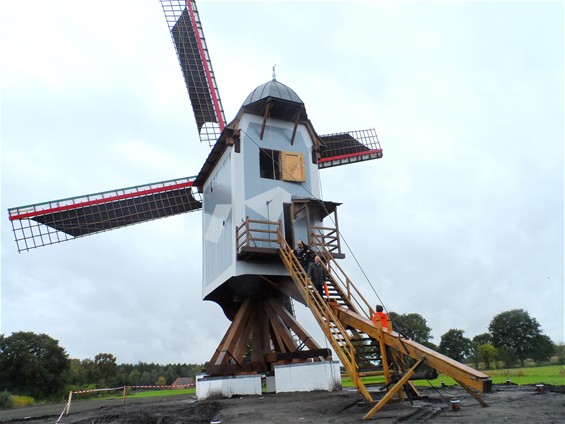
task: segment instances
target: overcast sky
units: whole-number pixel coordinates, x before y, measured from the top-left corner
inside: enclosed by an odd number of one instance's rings
[[[341,234],[351,251],[340,264],[372,303],[382,302],[389,311],[421,314],[432,329],[435,344],[448,329],[461,328],[469,338],[488,331],[489,322],[498,313],[518,308],[527,310],[555,342],[564,342],[564,191],[563,2],[238,2],[200,1],[198,6],[228,122],[234,117],[245,98],[255,87],[269,80],[275,63],[278,80],[295,90],[305,104],[312,123],[319,134],[375,127],[384,150],[383,159],[321,171],[324,199],[343,203],[338,210]],[[2,89],[1,294],[0,334],[22,331],[45,333],[58,340],[72,358],[86,359],[102,352],[114,354],[120,363],[201,363],[209,360],[229,324],[217,304],[201,301],[201,213],[190,213],[17,254],[6,208],[197,174],[207,154],[208,146],[200,145],[188,97],[159,0],[2,1],[1,34]],[[307,309],[296,303],[297,317],[321,344],[326,345]]]

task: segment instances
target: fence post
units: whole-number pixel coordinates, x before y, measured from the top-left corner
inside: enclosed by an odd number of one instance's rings
[[[69,416],[70,409],[72,398],[72,391],[69,392],[68,400],[65,412],[65,415]]]
[[[125,404],[126,400],[127,385],[126,387],[124,384],[123,389],[123,397],[122,404]]]

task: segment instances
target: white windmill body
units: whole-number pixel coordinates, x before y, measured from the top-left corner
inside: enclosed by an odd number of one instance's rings
[[[274,79],[256,88],[248,97],[234,120],[227,126],[196,179],[195,184],[202,191],[203,211],[203,299],[218,301],[230,317],[226,309],[234,297],[240,299],[250,295],[264,294],[273,287],[260,276],[270,276],[284,286],[284,280],[293,285],[287,270],[280,260],[269,260],[269,253],[277,255],[273,248],[276,244],[276,234],[265,233],[242,248],[238,242],[236,228],[247,222],[255,222],[254,227],[268,230],[267,222],[279,222],[288,242],[293,245],[299,240],[308,240],[308,227],[321,226],[323,213],[315,210],[303,210],[291,219],[291,206],[296,199],[318,200],[320,196],[320,179],[317,155],[319,140],[305,112],[304,104],[292,89]],[[241,260],[245,249],[256,254],[253,259]],[[283,292],[288,292],[290,287],[283,288]]]

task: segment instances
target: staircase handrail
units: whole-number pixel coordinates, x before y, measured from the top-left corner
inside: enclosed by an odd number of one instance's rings
[[[323,332],[341,361],[349,375],[353,383],[368,401],[372,401],[372,398],[360,378],[355,357],[356,350],[351,342],[343,325],[337,318],[329,304],[325,301],[306,274],[291,248],[286,241],[280,229],[278,232],[278,240],[280,248],[279,252],[284,264],[289,271],[307,305],[310,309]]]
[[[339,264],[335,260],[331,260],[332,257],[330,252],[323,243],[320,236],[312,231],[311,237],[315,238],[323,249],[323,253],[322,256],[328,258],[326,264],[330,275],[333,279],[336,287],[349,302],[351,307],[355,312],[364,314],[367,318],[372,319],[374,312],[374,310],[370,304],[349,278]]]

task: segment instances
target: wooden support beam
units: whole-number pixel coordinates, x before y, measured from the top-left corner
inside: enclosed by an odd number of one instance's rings
[[[486,392],[490,392],[492,383],[489,376],[466,365],[460,363],[425,346],[403,337],[399,334],[391,330],[378,332],[372,321],[357,314],[337,304],[332,303],[331,305],[339,319],[344,325],[349,325],[363,331],[371,337],[377,340],[382,339],[385,345],[405,355],[417,360],[425,356],[427,360],[427,364],[439,372],[450,376],[456,380],[462,381],[466,385],[477,390],[482,393]]]
[[[269,117],[272,102],[269,98],[269,100],[267,100],[264,114],[262,126],[260,134],[260,140],[263,140],[264,133],[266,126],[267,121]]]
[[[307,359],[320,357],[327,358],[331,357],[332,353],[330,349],[326,348],[320,348],[322,349],[310,350],[304,350],[292,352],[284,353],[274,353],[269,356],[270,362],[294,360],[295,359]]]
[[[380,351],[381,357],[381,361],[386,384],[390,384],[391,380],[389,365],[389,357],[386,345],[385,345],[382,337],[377,339],[379,344]],[[382,333],[382,325],[380,319],[377,319],[375,325],[378,333]]]
[[[266,318],[265,312],[263,308],[257,308],[252,338],[251,362],[264,361],[264,355],[270,352],[269,324]]]
[[[263,361],[259,362],[254,362],[239,364],[230,364],[212,365],[206,364],[205,370],[208,374],[213,375],[226,376],[242,374],[251,373],[257,373],[264,372],[265,370]]]
[[[242,326],[245,325],[251,309],[251,299],[246,299],[240,307],[235,317],[215,352],[210,362],[211,365],[219,365],[228,361],[233,357],[233,349],[242,330]]]
[[[367,420],[371,418],[385,405],[390,401],[395,394],[399,393],[403,387],[408,381],[415,371],[425,360],[425,358],[421,358],[421,359],[417,361],[415,365],[409,370],[403,376],[387,393],[363,418],[363,420]]]
[[[288,326],[297,336],[304,345],[309,349],[313,350],[320,349],[320,347],[303,328],[290,313],[287,309],[282,306],[279,303],[277,308],[276,306],[276,311],[279,317],[283,320],[284,324]],[[271,301],[271,305],[272,304],[277,302]]]
[[[237,336],[234,341],[232,353],[234,358],[237,363],[243,363],[244,358],[247,346],[250,340],[252,331],[254,326],[257,307],[257,302],[258,301],[254,300],[250,302],[251,304],[247,316],[242,323],[243,324]]]
[[[488,407],[488,405],[480,396],[480,395],[475,392],[470,388],[462,382],[455,379],[456,382],[465,390],[476,400],[484,407]]]
[[[295,115],[294,121],[294,125],[293,132],[291,137],[290,144],[293,145],[294,143],[294,141],[297,130],[298,125],[300,120],[300,116],[302,112],[302,108],[300,109],[299,109]]]
[[[281,345],[282,349],[279,350],[282,352],[293,352],[297,350],[296,342],[273,306],[273,302],[265,302],[265,307],[266,313],[270,323],[272,330]]]

